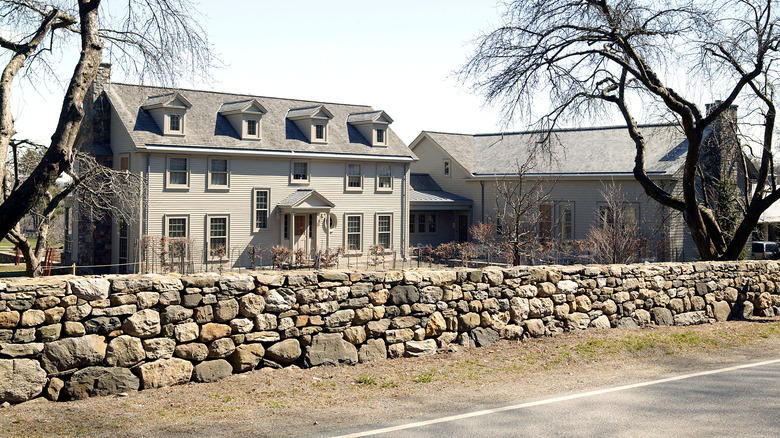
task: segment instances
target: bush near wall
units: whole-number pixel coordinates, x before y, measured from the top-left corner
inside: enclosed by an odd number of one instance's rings
[[[299,273],[259,272],[241,275],[57,277],[0,283],[0,402],[19,403],[42,395],[52,400],[68,400],[185,383],[214,381],[260,367],[339,365],[433,354],[461,346],[486,346],[501,338],[512,339],[546,336],[557,332],[595,328],[629,328],[647,325],[687,325],[754,316],[772,316],[780,311],[780,272],[778,262],[713,262],[594,266],[490,268],[429,271],[348,272],[330,271]]]

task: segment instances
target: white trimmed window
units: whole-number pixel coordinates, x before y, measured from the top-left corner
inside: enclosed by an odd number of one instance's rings
[[[251,119],[253,120],[247,120],[247,136],[251,136],[253,137],[258,136],[258,124],[257,120]]]
[[[385,130],[383,129],[377,129],[376,132],[376,142],[381,144],[385,143]]]
[[[450,162],[449,160],[445,160],[443,163],[443,175],[446,176],[450,176],[451,172]]]
[[[261,189],[258,188],[254,189],[253,204],[253,231],[259,231],[268,229],[269,211],[270,189]]]
[[[323,124],[316,124],[314,128],[315,132],[315,139],[318,140],[325,140],[326,138],[325,125]]]
[[[387,249],[390,249],[392,240],[392,214],[378,214],[376,222],[376,240],[377,244]]]
[[[384,191],[392,191],[392,178],[391,165],[387,164],[382,165],[377,165],[377,190]]]
[[[174,132],[182,132],[181,123],[181,116],[177,114],[171,114],[169,117],[169,131]]]
[[[188,217],[184,216],[166,216],[166,236],[173,238],[186,238],[188,235]]]
[[[363,186],[362,183],[362,164],[347,164],[346,175],[346,186],[347,190],[361,190]]]
[[[291,179],[292,183],[309,183],[309,163],[304,161],[293,161],[291,164]]]
[[[560,203],[555,205],[557,222],[556,225],[556,231],[557,237],[561,240],[573,240],[574,203],[566,203]]]
[[[209,158],[209,178],[208,187],[211,189],[224,189],[229,188],[229,161],[225,158]]]
[[[167,162],[167,188],[185,188],[189,187],[189,157],[168,157]]]
[[[352,251],[358,251],[362,250],[362,215],[348,215],[346,217],[346,225],[345,230],[346,236],[347,250]]]
[[[437,217],[436,213],[418,213],[410,215],[410,233],[437,233]],[[415,227],[415,222],[417,227],[414,231],[411,230]]]
[[[227,258],[228,254],[228,242],[229,220],[229,216],[208,216],[208,255],[210,260],[217,260],[221,258]]]

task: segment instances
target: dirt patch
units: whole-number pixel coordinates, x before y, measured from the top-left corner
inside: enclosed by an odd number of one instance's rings
[[[510,404],[581,391],[647,380],[655,377],[713,368],[724,365],[780,357],[780,320],[732,322],[692,327],[658,327],[633,330],[591,330],[523,342],[501,341],[492,346],[421,358],[390,360],[351,367],[277,370],[263,369],[231,377],[217,383],[197,384],[137,392],[118,397],[100,397],[77,402],[53,403],[40,399],[0,410],[0,429],[3,437],[56,436],[293,436],[333,435],[362,426],[395,424],[432,417],[444,412],[451,413]]]

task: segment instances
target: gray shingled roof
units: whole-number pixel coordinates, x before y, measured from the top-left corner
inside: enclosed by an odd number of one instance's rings
[[[410,180],[411,189],[409,198],[411,206],[418,208],[425,208],[426,206],[445,205],[452,207],[468,207],[472,205],[472,200],[442,190],[429,174],[416,173],[412,173]]]
[[[249,106],[256,100],[252,99],[240,100],[242,101],[223,103],[219,111],[220,113],[236,111],[242,111]]]
[[[332,208],[333,203],[326,198],[315,191],[311,189],[299,189],[289,195],[277,204],[280,207],[294,207],[311,196],[319,197],[323,202],[328,203]]]
[[[554,131],[550,154],[537,154],[538,158],[528,174],[567,174],[632,173],[635,156],[635,146],[625,127],[600,127],[601,128],[566,129]],[[516,173],[532,151],[538,147],[539,132],[530,132],[466,135],[442,133],[423,131],[453,157],[458,163],[475,176],[511,174]],[[643,125],[640,131],[645,135],[647,146],[645,156],[647,173],[671,175],[683,164],[687,150],[687,142],[683,134],[671,125]]]
[[[272,151],[341,154],[354,154],[417,159],[403,141],[390,129],[387,134],[388,147],[372,147],[357,129],[345,122],[350,114],[374,111],[369,106],[316,102],[183,89],[179,90],[114,83],[106,87],[106,94],[137,147],[148,145]],[[178,90],[193,106],[186,113],[186,136],[164,136],[151,115],[140,107],[152,96],[168,95]],[[262,118],[262,140],[241,140],[227,118],[219,114],[222,104],[255,99],[268,111]],[[314,109],[324,104],[335,116],[329,121],[328,144],[311,144],[293,121],[287,119],[288,111],[304,108]]]
[[[347,122],[349,123],[353,123],[369,121],[375,121],[383,115],[390,122],[394,121],[384,111],[380,110],[368,112],[352,114],[348,117]]]

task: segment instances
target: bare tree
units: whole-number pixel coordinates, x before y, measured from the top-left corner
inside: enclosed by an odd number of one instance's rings
[[[139,175],[111,169],[98,163],[94,157],[78,151],[75,156],[75,165],[66,172],[67,180],[61,184],[55,184],[45,192],[43,200],[32,207],[28,215],[34,217],[36,243],[33,244],[22,231],[19,222],[8,232],[7,239],[18,248],[24,257],[27,276],[34,277],[41,274],[45,253],[48,246],[53,222],[58,214],[58,207],[65,198],[73,193],[78,195],[80,215],[91,221],[96,221],[107,215],[118,222],[131,223],[137,219],[143,182]],[[11,140],[14,158],[18,156],[18,148],[22,143],[27,146],[24,160],[13,159],[14,179],[6,179],[6,183],[12,181],[14,188],[22,184],[27,175],[26,171],[37,165],[37,158],[45,154],[45,147],[28,141],[19,142]],[[13,187],[6,187],[6,192],[11,192]]]
[[[527,176],[536,164],[536,154],[531,154],[522,162],[516,161],[517,173],[513,175],[495,180],[496,194],[496,216],[500,225],[496,230],[500,237],[507,245],[509,254],[508,260],[514,265],[522,264],[523,253],[536,246],[540,237],[553,237],[539,235],[538,226],[541,212],[540,207],[546,199],[555,183],[554,180],[531,179]]]
[[[58,124],[45,153],[38,164],[21,184],[6,183],[0,208],[0,236],[8,235],[24,215],[45,198],[58,177],[70,169],[76,158],[74,147],[84,115],[83,101],[100,65],[105,45],[111,55],[111,61],[143,80],[173,80],[188,71],[201,71],[211,63],[210,48],[202,30],[190,15],[195,9],[188,0],[130,0],[112,8],[98,0],[5,0],[0,3],[0,27],[12,29],[10,37],[0,37],[0,46],[5,52],[7,62],[0,75],[0,157],[7,157],[15,129],[11,106],[14,79],[21,73],[31,80],[41,81],[55,73],[56,60],[67,55],[69,48],[79,47],[80,51],[62,101]],[[14,178],[6,170],[5,161],[0,159],[0,176],[7,180]]]
[[[635,208],[629,203],[621,189],[612,182],[604,187],[602,191],[605,203],[599,210],[599,226],[592,228],[588,234],[587,241],[592,253],[598,262],[605,263],[622,264],[635,262],[639,260],[641,247],[639,226]]]
[[[551,128],[565,119],[603,114],[611,110],[621,117],[635,146],[634,177],[652,199],[682,213],[702,259],[736,259],[762,214],[780,195],[774,176],[772,146],[776,113],[774,89],[778,82],[777,58],[779,45],[777,9],[771,0],[731,0],[721,1],[669,0],[665,1],[543,0],[531,2],[516,0],[508,3],[503,25],[482,37],[471,60],[462,69],[464,77],[474,80],[476,88],[484,93],[488,101],[503,102],[508,114],[530,114],[549,97],[550,107],[539,123]],[[744,187],[744,210],[731,233],[725,232],[715,210],[703,200],[697,176],[703,146],[712,139],[710,134],[736,102],[753,118],[761,157],[754,191]],[[649,176],[645,164],[646,138],[635,117],[636,108],[656,108],[660,118],[672,120],[687,140],[680,192],[667,190]],[[694,103],[695,97],[711,85],[722,98],[704,112]]]

